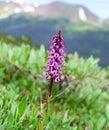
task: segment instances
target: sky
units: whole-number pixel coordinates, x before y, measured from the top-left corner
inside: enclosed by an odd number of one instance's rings
[[[23,1],[33,3],[37,5],[41,5],[51,3],[49,2],[57,1],[69,3],[74,4],[78,4],[82,5],[86,7],[92,12],[98,16],[104,19],[109,18],[109,0],[13,0],[16,1],[22,2]],[[0,0],[1,1],[6,1],[4,0]]]

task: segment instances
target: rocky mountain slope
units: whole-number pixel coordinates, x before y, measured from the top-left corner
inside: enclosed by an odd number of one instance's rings
[[[86,8],[80,5],[73,5],[60,2],[54,2],[52,3],[47,5],[41,6],[40,5],[37,9],[36,7],[36,15],[43,16],[41,17],[48,18],[55,18],[60,19],[64,18],[62,19],[67,19],[72,22],[74,23],[87,22],[98,22],[99,20],[100,19],[96,16]]]

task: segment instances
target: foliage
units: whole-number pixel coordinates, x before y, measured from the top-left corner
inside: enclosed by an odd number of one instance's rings
[[[70,54],[66,56],[65,63],[63,70],[63,74],[61,78],[61,84],[59,85],[53,84],[53,91],[52,95],[50,99],[49,110],[45,124],[45,130],[105,130],[109,129],[109,84],[109,69],[105,70],[98,66],[99,59],[94,59],[92,56],[87,59],[80,58],[76,52],[74,55]],[[13,46],[12,44],[7,44],[1,41],[0,46],[0,130],[33,130],[38,129],[38,125],[43,118],[44,102],[47,92],[49,80],[48,82],[45,78],[45,72],[47,61],[47,55],[49,55],[42,44],[39,49],[36,50],[29,45]]]
[[[21,36],[23,37],[20,39],[18,39],[8,34],[1,34],[0,37],[0,41],[5,42],[9,44],[18,45],[24,44],[27,45],[31,45],[31,43],[32,43],[30,38],[25,36]]]

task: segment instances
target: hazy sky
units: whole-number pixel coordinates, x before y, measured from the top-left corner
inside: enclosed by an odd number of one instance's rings
[[[90,9],[90,11],[91,11],[97,15],[102,18],[109,18],[109,0],[14,0],[17,1],[24,1],[33,3],[42,4],[46,4],[54,1],[58,1],[70,3],[75,4],[81,4]],[[0,0],[0,1],[4,1],[2,0]]]

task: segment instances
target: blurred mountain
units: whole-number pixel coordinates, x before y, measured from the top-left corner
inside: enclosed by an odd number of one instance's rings
[[[63,19],[61,18],[67,19],[72,22],[74,23],[87,22],[95,22],[99,21],[99,18],[96,16],[86,8],[80,5],[73,5],[60,2],[54,2],[52,3],[47,5],[41,6],[40,5],[37,9],[36,7],[36,15],[41,16],[44,18],[50,18]]]
[[[104,20],[104,23],[109,25],[109,18],[108,18]]]
[[[96,16],[86,8],[84,6],[78,5],[73,5],[61,2],[54,2],[47,5],[40,6],[36,7],[34,5],[26,3],[22,3],[22,4],[14,2],[10,0],[11,1],[5,2],[0,2],[0,18],[5,18],[13,14],[23,13],[30,12],[34,14],[35,16],[39,16],[43,18],[47,18],[60,19],[65,19],[69,20],[69,21],[74,23],[89,22],[98,22],[99,20],[100,19]]]
[[[35,12],[35,8],[32,4],[24,3],[22,4],[14,2],[10,0],[11,1],[4,2],[0,2],[0,19],[6,18],[13,14],[17,14],[22,13],[33,12],[31,13]]]

